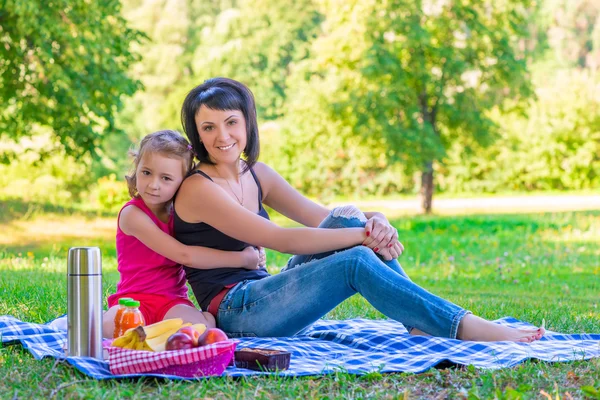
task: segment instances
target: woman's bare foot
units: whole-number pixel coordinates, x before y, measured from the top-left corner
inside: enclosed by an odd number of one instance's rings
[[[512,328],[496,324],[492,322],[476,316],[472,314],[467,314],[461,321],[459,325],[457,337],[462,340],[479,341],[503,341],[524,342],[529,343],[540,339],[545,333],[544,326],[537,329],[520,329]]]

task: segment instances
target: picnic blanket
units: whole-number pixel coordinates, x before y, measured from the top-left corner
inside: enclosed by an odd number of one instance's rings
[[[600,334],[561,334],[549,331],[541,340],[533,343],[489,342],[472,342],[441,338],[408,335],[402,325],[392,320],[351,319],[347,320],[320,320],[294,337],[282,338],[243,338],[238,340],[238,349],[246,347],[277,349],[291,352],[290,369],[276,373],[282,376],[302,376],[328,374],[340,371],[353,374],[401,372],[421,373],[433,367],[456,365],[472,365],[478,368],[494,369],[511,367],[529,359],[536,359],[549,362],[560,362],[589,359],[600,356]],[[21,321],[11,316],[0,316],[0,335],[3,343],[21,343],[37,360],[47,356],[63,359],[84,373],[97,379],[105,379],[140,376],[136,375],[112,375],[107,362],[85,357],[65,357],[63,348],[67,339],[65,316],[45,324],[35,324]],[[251,370],[228,367],[223,375],[235,377],[268,374]],[[509,317],[494,322],[504,325],[518,327],[531,327],[531,325]],[[143,376],[153,376],[172,379],[190,379],[169,375],[146,374]]]

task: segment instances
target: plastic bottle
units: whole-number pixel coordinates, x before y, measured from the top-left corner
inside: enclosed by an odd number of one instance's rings
[[[134,328],[141,325],[146,325],[142,314],[140,310],[139,311],[140,302],[135,300],[129,300],[124,303],[125,308],[121,316],[119,323],[119,331],[115,332],[119,335],[117,336],[122,336],[128,330]]]
[[[114,322],[114,332],[113,337],[115,338],[121,336],[118,334],[121,330],[120,326],[122,315],[126,307],[125,304],[128,301],[133,300],[132,298],[124,297],[125,298],[121,298],[117,301],[119,306],[115,315]]]

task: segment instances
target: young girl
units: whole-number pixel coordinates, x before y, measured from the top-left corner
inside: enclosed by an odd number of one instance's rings
[[[230,252],[194,246],[185,246],[173,238],[172,200],[184,178],[193,165],[193,153],[187,141],[177,132],[166,130],[150,134],[141,141],[139,151],[131,153],[134,158],[132,175],[126,177],[132,199],[124,205],[119,214],[116,241],[118,268],[120,275],[117,292],[108,298],[109,309],[103,317],[103,333],[105,337],[113,337],[114,319],[120,298],[127,297],[140,301],[140,309],[147,325],[166,319],[179,317],[189,323],[203,323],[210,327],[215,327],[214,318],[208,313],[197,310],[188,298],[185,275],[180,264],[201,269],[223,267],[253,270],[261,269],[264,259],[254,247],[247,247],[241,251]]]
[[[287,336],[295,334],[324,315],[350,296],[359,293],[383,314],[404,324],[415,333],[467,340],[489,341],[504,340],[528,342],[539,339],[544,333],[543,329],[515,329],[495,324],[425,290],[408,279],[396,260],[383,262],[378,254],[389,260],[402,252],[395,231],[384,218],[378,217],[380,226],[387,226],[386,234],[373,241],[368,221],[378,216],[350,207],[337,208],[331,211],[309,200],[296,191],[278,174],[266,165],[258,162],[259,145],[254,96],[244,84],[225,78],[214,78],[193,89],[185,99],[182,109],[184,130],[202,164],[183,183],[174,204],[175,236],[184,243],[231,250],[241,249],[248,243],[302,256],[292,258],[284,272],[271,276],[265,271],[245,271],[229,269],[184,269],[198,302],[215,316],[219,327],[232,336]],[[282,228],[270,222],[262,203],[306,226],[299,228]],[[386,257],[382,250],[395,250]]]

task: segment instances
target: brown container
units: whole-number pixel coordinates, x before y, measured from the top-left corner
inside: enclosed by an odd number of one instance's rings
[[[277,350],[253,348],[242,348],[242,349],[235,351],[235,363],[236,367],[260,371],[278,371],[285,370],[289,368],[291,354],[288,352]]]

